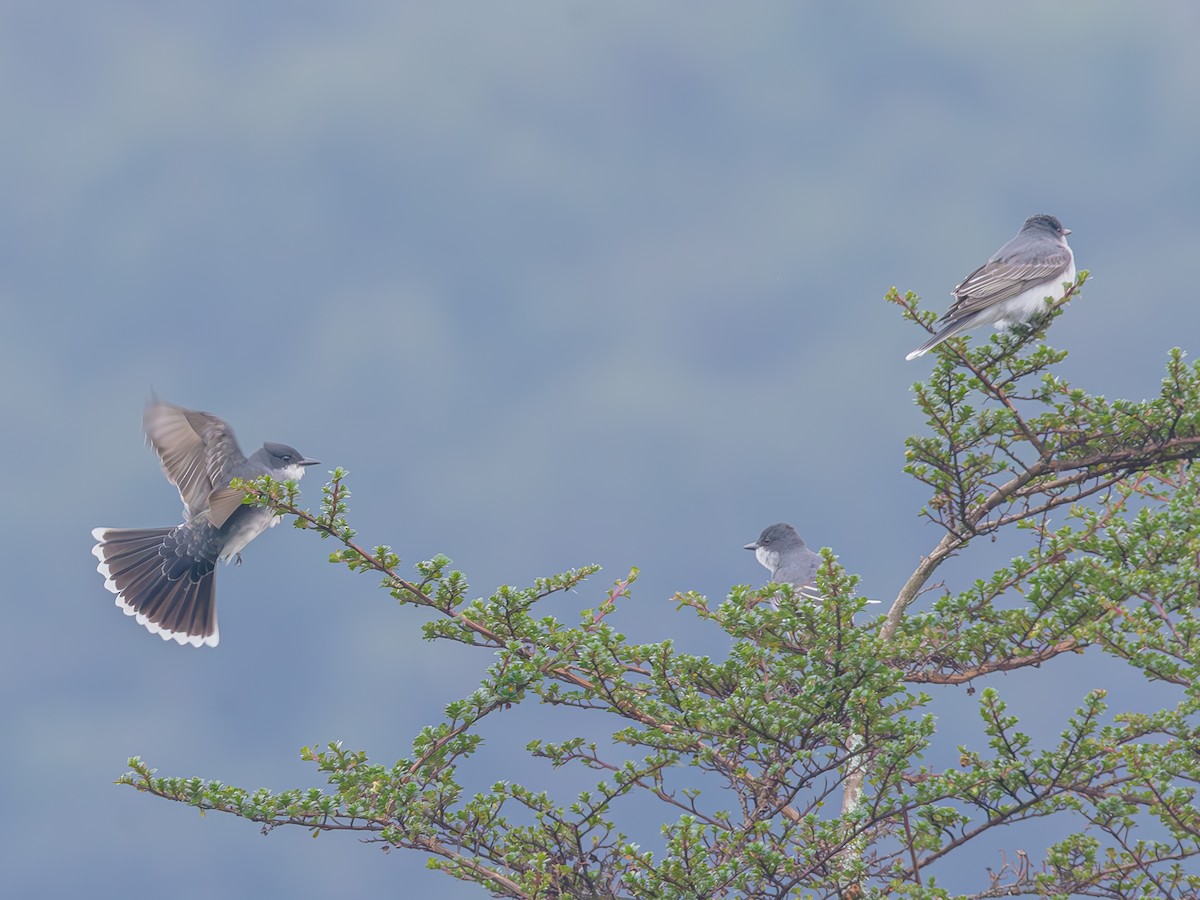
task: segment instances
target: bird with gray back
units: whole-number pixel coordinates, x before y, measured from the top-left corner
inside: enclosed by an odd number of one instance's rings
[[[906,361],[919,357],[949,338],[971,329],[988,324],[1004,329],[1026,321],[1047,308],[1047,300],[1058,302],[1067,294],[1063,283],[1073,283],[1076,275],[1073,253],[1065,238],[1071,233],[1053,215],[1039,214],[1027,218],[1018,234],[997,251],[987,262],[969,275],[953,290],[954,302],[939,322],[940,330],[927,341],[906,356]]]
[[[821,558],[818,554],[810,550],[791,524],[777,523],[766,528],[757,540],[745,545],[744,549],[754,551],[758,562],[771,573],[770,583],[781,584],[790,584],[812,599],[821,599],[815,588],[816,575]]]
[[[92,548],[107,589],[116,594],[116,605],[155,635],[183,644],[217,646],[219,639],[215,601],[215,564],[236,559],[251,540],[280,521],[270,510],[241,504],[245,493],[229,487],[234,478],[250,480],[269,475],[277,481],[301,479],[307,466],[318,464],[287,445],[268,442],[248,458],[243,455],[228,424],[210,413],[191,410],[152,398],[143,414],[143,427],[169,481],[178,488],[184,507],[184,523],[173,527],[142,529],[95,528],[91,534],[98,543]]]

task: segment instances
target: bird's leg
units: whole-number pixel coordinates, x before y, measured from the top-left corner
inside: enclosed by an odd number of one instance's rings
[[[1050,319],[1050,312],[1037,312],[1024,322],[1013,323],[1008,329],[1012,334],[1020,338],[1027,338],[1048,324]]]

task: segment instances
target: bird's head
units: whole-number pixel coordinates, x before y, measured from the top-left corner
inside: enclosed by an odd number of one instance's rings
[[[319,464],[318,460],[306,458],[291,446],[278,443],[265,442],[261,451],[265,457],[265,462],[270,469],[280,473],[271,475],[278,480],[292,480],[299,481],[302,477],[306,467]]]

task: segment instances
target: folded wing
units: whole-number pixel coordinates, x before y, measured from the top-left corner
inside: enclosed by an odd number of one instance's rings
[[[1055,276],[1065,274],[1072,260],[1070,250],[1056,243],[1034,259],[1025,258],[1019,264],[1006,259],[1002,252],[966,277],[952,292],[956,299],[946,317],[963,317],[1018,295],[1039,283],[1052,282]]]

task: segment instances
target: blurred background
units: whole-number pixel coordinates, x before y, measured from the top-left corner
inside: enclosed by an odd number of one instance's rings
[[[908,389],[932,364],[903,358],[924,336],[881,299],[893,284],[943,312],[952,287],[1038,211],[1060,216],[1091,282],[1051,331],[1070,379],[1096,392],[1138,399],[1156,392],[1167,348],[1193,344],[1197,324],[1190,271],[1200,233],[1200,6],[1103,2],[736,4],[278,2],[171,5],[13,0],[0,6],[0,412],[3,416],[5,625],[0,634],[2,865],[13,896],[326,897],[335,894],[473,898],[485,892],[426,871],[421,857],[361,846],[353,837],[258,827],[113,786],[133,753],[168,774],[202,775],[253,789],[323,785],[298,748],[339,739],[387,764],[408,752],[412,734],[476,685],[492,656],[420,640],[422,614],[324,561],[332,545],[281,526],[218,575],[222,644],[210,651],[164,643],[118,612],[89,555],[91,527],[176,524],[181,505],[140,435],[141,408],[150,393],[227,418],[247,452],[274,439],[324,461],[303,485],[312,506],[332,465],[350,469],[351,517],[366,544],[391,543],[408,564],[444,551],[481,594],[594,561],[605,573],[544,610],[571,621],[636,564],[643,575],[615,622],[636,641],[676,638],[682,650],[721,653],[729,640],[674,609],[673,592],[694,589],[715,599],[767,575],[741,546],[774,521],[791,521],[811,545],[833,547],[869,596],[888,600],[940,535],[915,515],[927,495],[902,474],[904,436],[923,428]],[[513,778],[567,799],[596,778],[527,759],[525,741],[616,727],[604,717],[555,717],[522,708],[488,722],[487,766],[462,775],[472,785]],[[1091,686],[1136,706],[1140,684],[1115,685],[1088,659],[1056,662],[1053,693],[1036,672],[998,683],[1030,730],[1051,729]],[[960,687],[933,697],[947,740],[978,740],[974,704]],[[948,885],[1024,845],[1013,839],[946,864]],[[952,587],[1005,555],[982,545],[944,570]],[[630,823],[630,835],[649,848],[659,839],[654,819]]]

